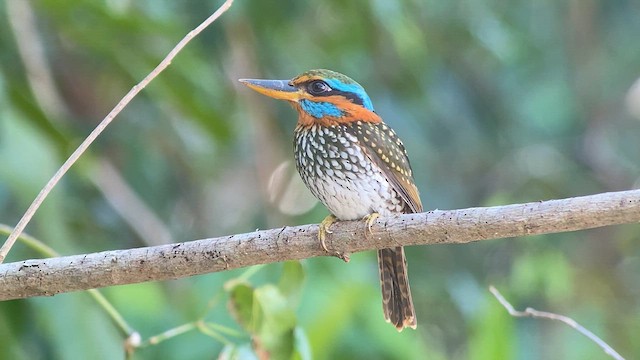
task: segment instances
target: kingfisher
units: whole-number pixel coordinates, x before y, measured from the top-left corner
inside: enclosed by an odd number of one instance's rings
[[[401,140],[374,110],[372,102],[362,86],[347,76],[330,70],[319,69],[305,72],[289,80],[239,79],[248,87],[266,96],[288,101],[298,113],[298,120],[294,132],[294,153],[296,168],[306,186],[328,209],[331,215],[327,216],[320,225],[318,236],[322,247],[326,252],[325,238],[332,223],[341,220],[365,220],[370,230],[377,217],[400,213],[418,213],[423,209],[406,150]],[[396,246],[378,251],[378,259],[384,317],[400,331],[407,327],[415,329],[417,324],[408,278],[406,259],[403,247]]]

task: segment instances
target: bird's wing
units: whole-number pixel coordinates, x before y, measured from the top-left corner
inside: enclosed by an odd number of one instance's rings
[[[408,213],[413,213],[422,212],[423,209],[418,190],[413,180],[412,171],[407,153],[402,142],[391,128],[383,123],[356,123],[352,125],[352,134],[357,137],[364,152],[380,169],[393,188],[401,197],[406,204],[403,212]]]

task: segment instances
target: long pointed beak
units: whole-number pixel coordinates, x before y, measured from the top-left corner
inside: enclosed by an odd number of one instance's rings
[[[277,99],[292,101],[296,101],[300,99],[301,95],[297,88],[289,85],[290,80],[274,80],[252,79],[239,79],[239,81],[254,90],[264,95]]]

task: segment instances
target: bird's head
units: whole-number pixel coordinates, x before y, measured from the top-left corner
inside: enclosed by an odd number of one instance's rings
[[[317,124],[328,126],[353,122],[357,121],[378,123],[383,120],[375,113],[370,99],[362,86],[347,76],[330,70],[321,69],[308,71],[290,80],[241,79],[240,81],[257,92],[273,98],[289,101],[298,112],[299,116],[298,125],[303,126],[310,126]]]

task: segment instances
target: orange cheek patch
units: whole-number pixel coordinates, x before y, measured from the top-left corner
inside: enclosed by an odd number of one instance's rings
[[[320,102],[328,102],[334,104],[345,114],[339,117],[329,116],[325,116],[321,118],[315,118],[302,109],[302,107],[296,102],[291,102],[292,106],[299,113],[298,124],[299,126],[308,127],[314,124],[318,124],[322,126],[331,126],[341,124],[345,124],[358,121],[374,123],[379,123],[383,121],[377,114],[357,104],[355,104],[343,97],[333,95],[335,96],[319,97],[314,97],[313,100]],[[311,100],[310,96],[308,99]]]

